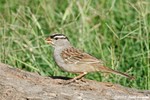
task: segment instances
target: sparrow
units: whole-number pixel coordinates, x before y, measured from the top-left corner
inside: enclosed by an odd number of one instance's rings
[[[105,66],[104,65],[103,61],[98,59],[95,57],[76,48],[71,44],[68,38],[68,37],[63,34],[55,33],[46,38],[46,42],[51,45],[54,49],[53,55],[54,57],[54,59],[58,66],[63,70],[68,72],[73,73],[80,74],[69,81],[72,82],[76,80],[80,79],[86,75],[87,73],[92,72],[105,72],[112,73],[124,76],[130,79],[134,79],[134,77],[124,73],[117,71]]]

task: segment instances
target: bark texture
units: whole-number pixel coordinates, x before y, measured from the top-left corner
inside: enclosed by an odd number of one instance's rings
[[[66,81],[66,80],[60,78],[56,78],[44,77],[37,74],[28,72],[15,68],[12,67],[8,65],[0,63],[0,100],[111,100],[138,100],[150,100],[150,91],[142,91],[135,89],[124,87],[120,85],[110,83],[98,82],[90,80],[84,79],[84,81],[80,81],[72,83],[65,85],[59,83]]]

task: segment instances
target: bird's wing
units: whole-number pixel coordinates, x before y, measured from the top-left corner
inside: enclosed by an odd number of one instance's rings
[[[67,63],[82,64],[89,64],[98,63],[102,64],[104,63],[100,60],[99,60],[96,58],[86,53],[84,53],[84,52],[72,47],[71,47],[69,48],[68,48],[62,51],[61,55],[64,59],[64,62]]]

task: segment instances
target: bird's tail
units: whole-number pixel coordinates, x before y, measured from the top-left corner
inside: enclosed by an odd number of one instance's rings
[[[119,75],[126,77],[131,80],[134,80],[136,78],[133,76],[131,76],[122,72],[117,71],[107,67],[103,68],[106,69],[105,72],[113,73]]]

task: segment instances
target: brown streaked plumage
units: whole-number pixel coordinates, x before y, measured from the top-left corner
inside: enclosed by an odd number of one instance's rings
[[[65,63],[68,63],[72,61],[74,62],[72,63],[79,64],[85,64],[85,62],[89,64],[96,63],[103,64],[103,62],[90,55],[79,50],[74,48],[75,47],[69,47],[71,48],[67,48],[63,50],[61,54],[62,58],[67,62]]]
[[[121,75],[126,77],[130,79],[134,79],[134,77],[118,71],[112,69],[104,66],[103,61],[100,60],[94,57],[89,54],[79,50],[73,47],[70,43],[68,39],[65,35],[61,34],[54,34],[52,35],[46,39],[47,41],[47,43],[52,44],[54,48],[54,58],[59,67],[64,70],[70,72],[75,73],[79,73],[80,75],[76,77],[71,81],[73,81],[82,77],[88,73],[89,72],[95,72],[99,71],[104,72],[108,72]]]

